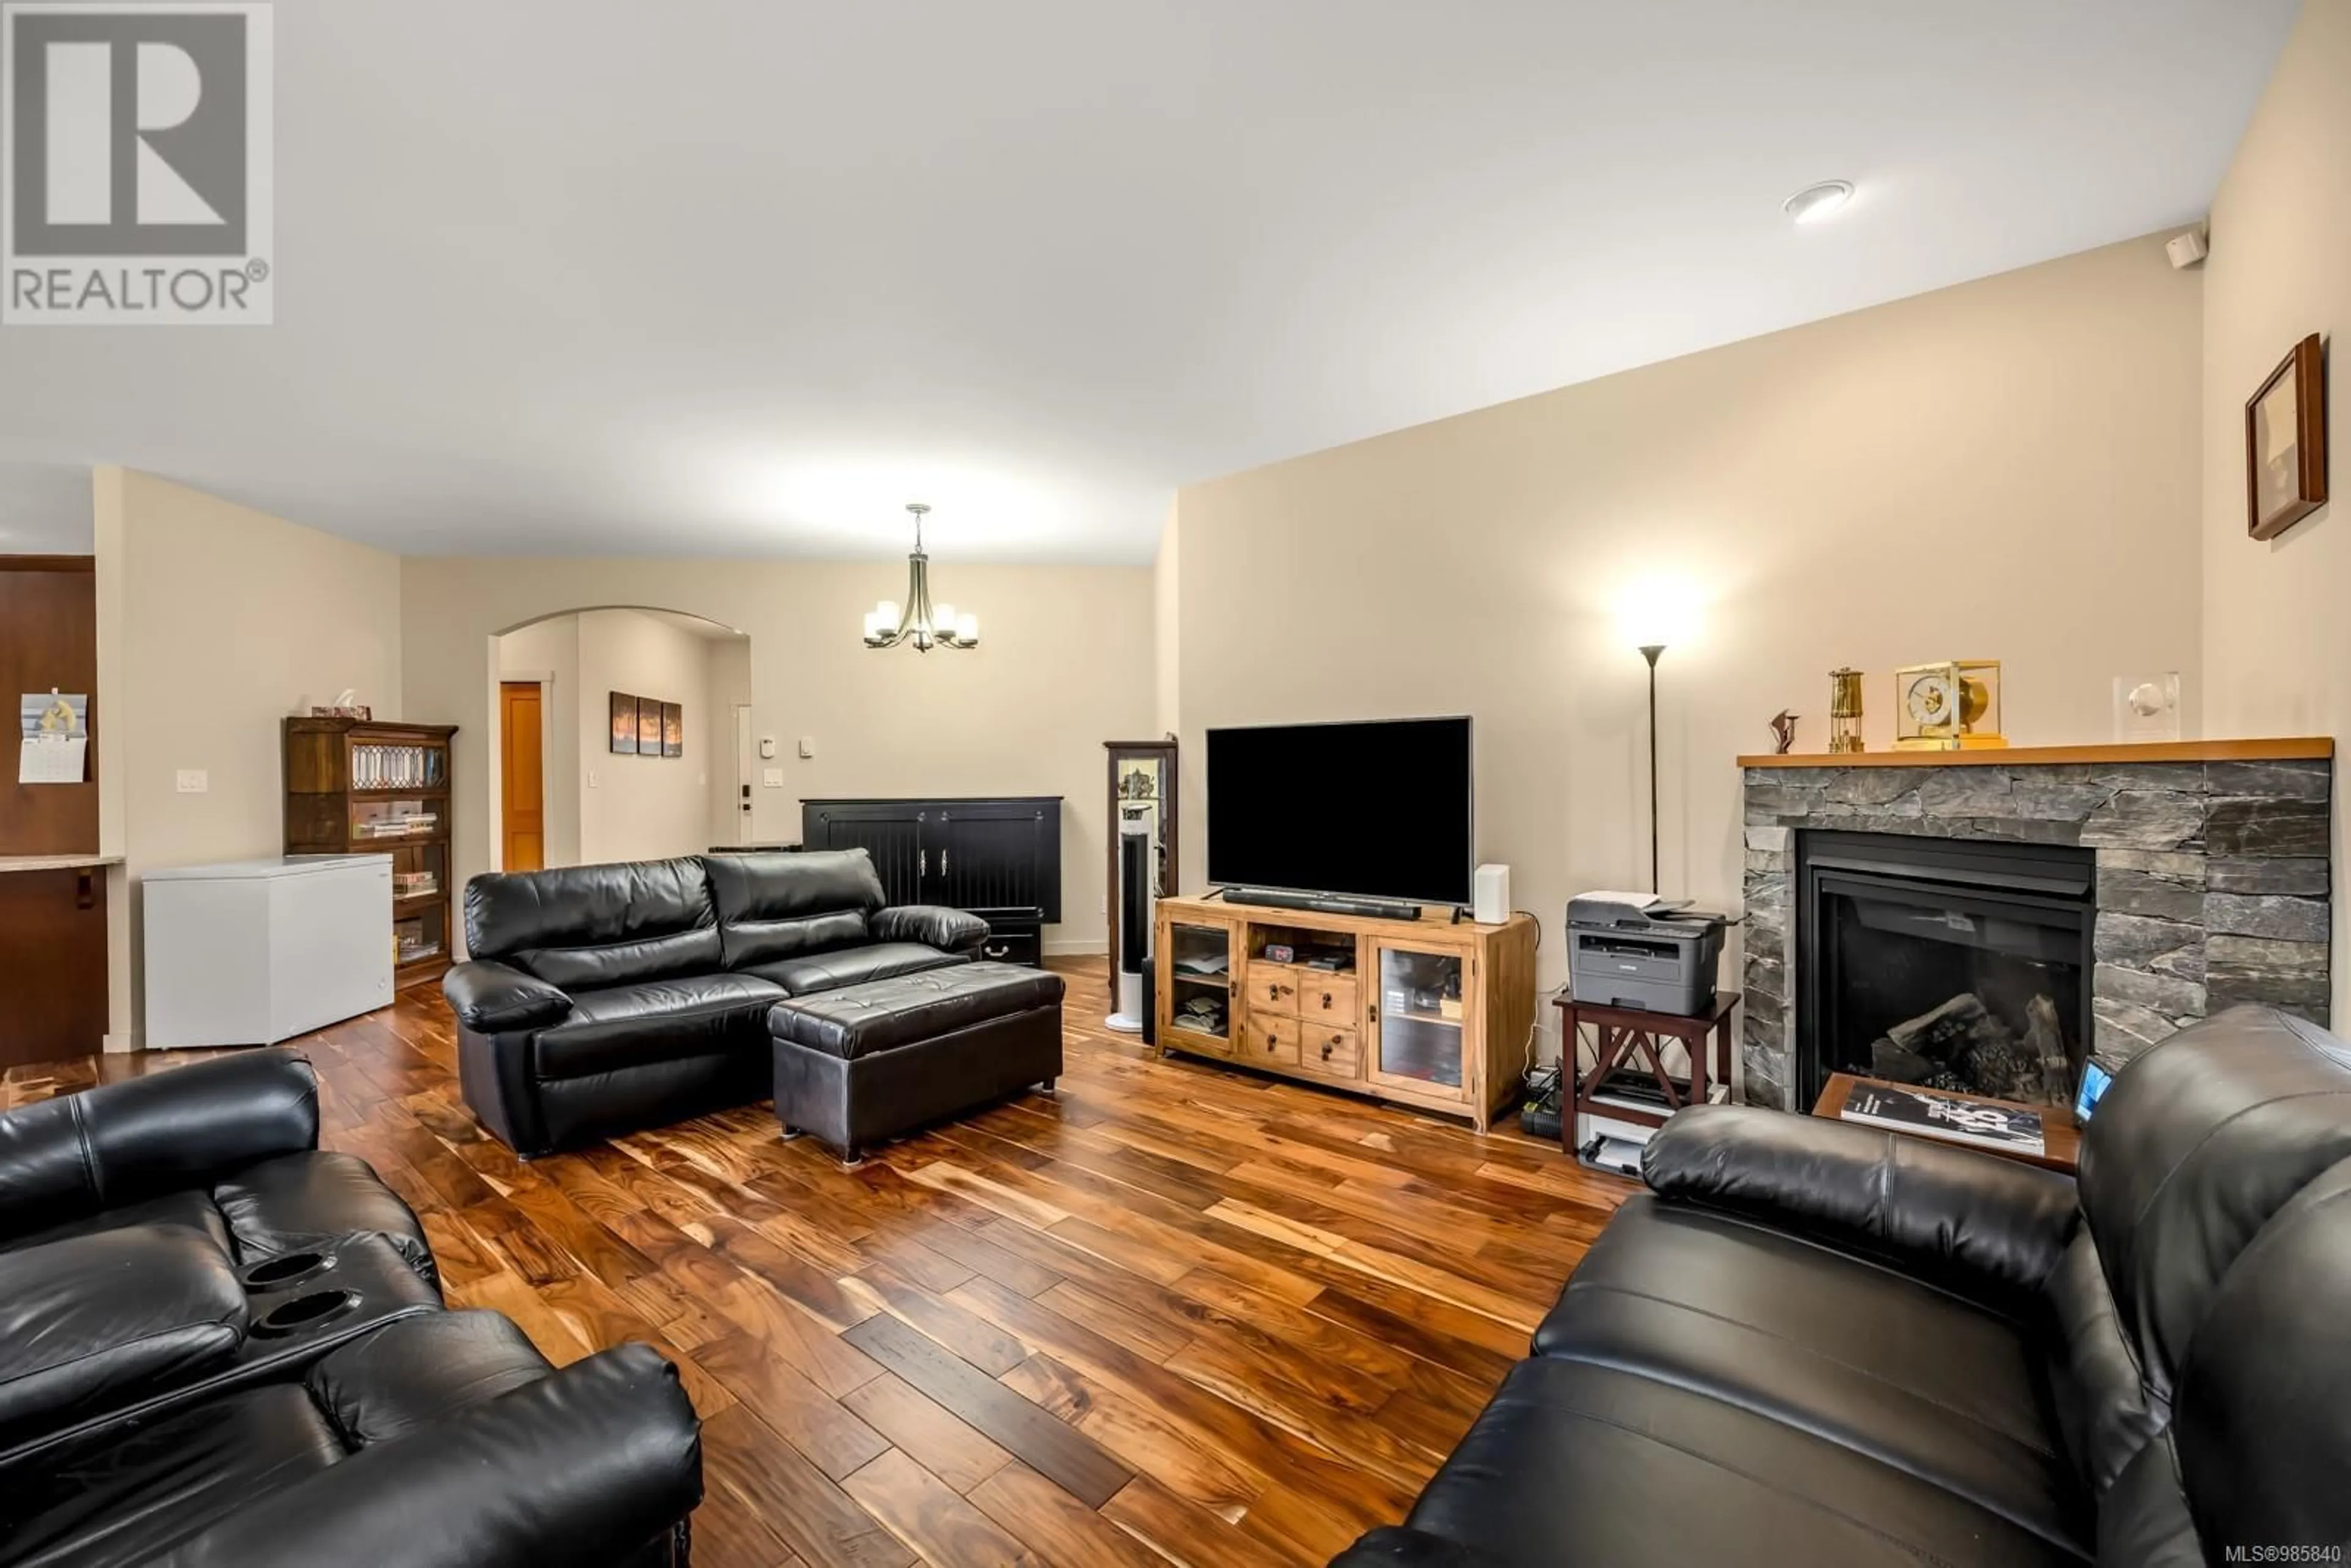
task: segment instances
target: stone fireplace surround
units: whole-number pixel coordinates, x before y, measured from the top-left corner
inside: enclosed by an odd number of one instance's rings
[[[2321,1023],[2329,1022],[2332,741],[2314,739],[1742,758],[1745,831],[1742,1064],[1747,1102],[1802,1112],[1810,1105],[1792,1103],[1798,1023],[1794,982],[1796,835],[1808,828],[2076,845],[2095,850],[2097,870],[2092,981],[2093,1046],[2132,1050],[2233,1002],[2265,1001]]]

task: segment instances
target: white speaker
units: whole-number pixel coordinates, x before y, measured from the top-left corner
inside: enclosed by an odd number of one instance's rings
[[[1509,920],[1510,914],[1510,869],[1507,865],[1490,863],[1479,866],[1475,871],[1474,888],[1473,918],[1480,924],[1499,924]]]
[[[2166,249],[2171,264],[2175,269],[2185,269],[2204,260],[2209,254],[2209,243],[2202,230],[2190,228],[2167,240]]]

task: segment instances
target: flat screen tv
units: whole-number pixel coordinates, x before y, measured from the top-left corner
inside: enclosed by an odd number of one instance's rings
[[[1217,729],[1207,731],[1207,880],[1217,885],[1467,906],[1472,900],[1473,852],[1472,720],[1459,716]]]

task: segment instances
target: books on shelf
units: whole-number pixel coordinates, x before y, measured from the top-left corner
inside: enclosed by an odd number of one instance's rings
[[[2034,1155],[2045,1154],[2043,1121],[2039,1111],[1897,1086],[1856,1082],[1848,1092],[1839,1118],[1982,1148]]]
[[[354,836],[371,839],[413,837],[428,835],[437,829],[438,813],[423,812],[410,815],[367,819],[356,824]]]

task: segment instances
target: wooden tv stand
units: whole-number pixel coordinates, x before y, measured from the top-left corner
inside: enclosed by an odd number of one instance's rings
[[[1535,924],[1521,914],[1499,925],[1453,921],[1448,911],[1413,920],[1379,919],[1192,898],[1168,898],[1157,906],[1155,998],[1157,1048],[1239,1064],[1419,1109],[1466,1116],[1483,1133],[1520,1085],[1535,1015]],[[1344,967],[1315,967],[1308,961],[1319,953]],[[1286,944],[1295,951],[1286,963],[1267,951]]]

